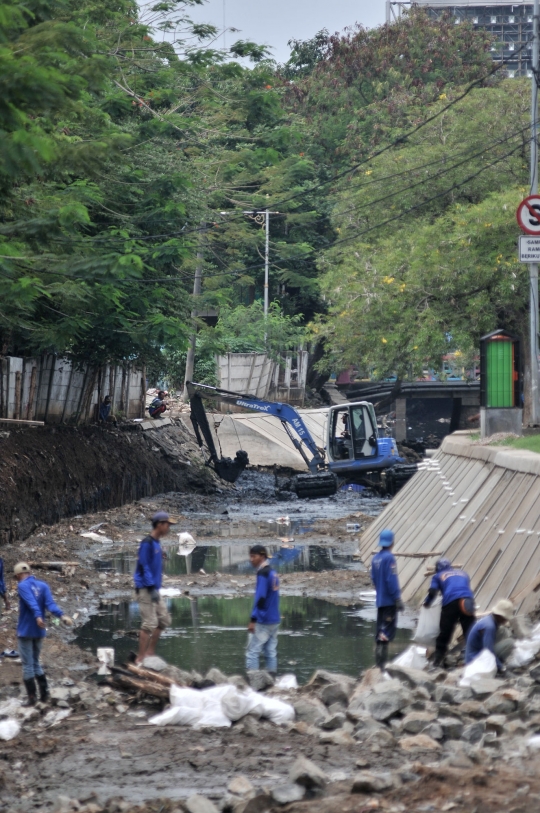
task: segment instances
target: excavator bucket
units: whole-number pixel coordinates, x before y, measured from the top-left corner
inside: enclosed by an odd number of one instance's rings
[[[221,479],[231,483],[235,482],[250,462],[247,452],[241,450],[237,451],[234,461],[228,457],[218,457],[214,439],[200,395],[196,393],[191,396],[190,402],[191,408],[191,420],[198,443],[202,449],[205,444],[210,454],[210,458],[207,464],[213,468]]]

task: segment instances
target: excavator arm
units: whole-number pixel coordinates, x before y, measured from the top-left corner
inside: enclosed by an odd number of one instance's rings
[[[311,473],[315,474],[325,468],[325,458],[324,451],[318,447],[302,418],[295,408],[287,404],[268,401],[249,395],[244,395],[221,389],[191,382],[187,382],[186,387],[190,399],[192,424],[200,446],[202,446],[202,435],[211,454],[211,460],[213,464],[219,461],[213,438],[202,401],[202,397],[218,398],[227,403],[255,411],[261,414],[272,416],[280,420],[291,441],[303,458]]]

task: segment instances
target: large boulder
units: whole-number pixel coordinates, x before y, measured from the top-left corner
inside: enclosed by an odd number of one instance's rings
[[[410,713],[403,719],[402,723],[401,730],[409,734],[417,734],[421,732],[432,722],[436,719],[436,714],[423,711],[415,711]]]
[[[390,680],[382,683],[376,686],[373,691],[365,700],[364,704],[367,711],[378,721],[386,721],[406,707],[412,701],[412,693],[407,689],[397,680]]]
[[[445,739],[460,739],[464,729],[464,725],[462,721],[456,718],[450,717],[443,717],[438,719],[438,723],[442,728]]]
[[[397,679],[408,686],[413,689],[419,687],[425,688],[432,697],[435,691],[435,684],[431,676],[425,672],[421,670],[389,664],[385,669],[392,677]]]
[[[326,721],[329,717],[326,706],[319,700],[315,698],[300,698],[293,703],[296,714],[296,719],[307,723],[311,725],[320,725]]]
[[[330,706],[336,703],[340,703],[346,706],[349,702],[349,698],[352,693],[352,686],[348,684],[338,682],[325,685],[319,694],[322,701],[326,706]]]
[[[437,751],[441,749],[441,745],[436,741],[423,732],[415,736],[405,737],[400,740],[399,743],[400,748],[406,752],[413,752],[422,750],[425,751]]]
[[[313,762],[304,756],[299,756],[292,765],[289,773],[289,777],[291,781],[308,788],[323,788],[326,784],[328,780],[327,774]]]
[[[317,670],[309,680],[305,687],[306,691],[319,688],[336,683],[347,686],[349,694],[353,691],[356,681],[351,676],[339,673],[335,673],[325,670]]]
[[[378,793],[395,788],[396,780],[391,773],[387,772],[382,773],[369,771],[363,771],[354,776],[351,793],[366,793],[364,794]]]

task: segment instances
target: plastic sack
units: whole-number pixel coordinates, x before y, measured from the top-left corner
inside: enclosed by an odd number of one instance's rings
[[[471,685],[475,680],[490,679],[496,676],[497,670],[497,665],[495,655],[487,649],[483,649],[473,661],[466,665],[462,678],[459,683],[459,687],[466,687]]]
[[[418,644],[425,647],[434,647],[440,630],[440,619],[442,606],[440,597],[439,596],[430,608],[421,607],[417,627],[413,640]]]
[[[202,714],[193,727],[197,729],[205,727],[229,727],[232,725],[231,720],[224,714],[220,700],[215,700],[217,701],[205,703]]]
[[[171,685],[169,695],[170,702],[172,706],[181,707],[185,707],[199,711],[202,711],[204,701],[202,692],[196,690],[191,688],[182,687],[175,685]]]
[[[275,687],[281,689],[298,689],[297,677],[293,674],[285,674],[276,681]]]
[[[534,750],[540,750],[540,736],[538,735],[534,735],[528,739],[526,744],[530,748]]]
[[[393,664],[401,667],[421,670],[425,669],[427,665],[426,648],[414,645],[412,645],[399,655],[399,656],[393,660]]]
[[[21,728],[20,723],[16,720],[12,718],[5,719],[7,720],[0,721],[0,740],[8,741],[16,737],[19,733]]]
[[[511,668],[521,667],[530,664],[540,649],[540,639],[523,639],[515,642],[515,646],[511,656],[507,661],[507,665]]]
[[[261,696],[261,716],[265,717],[275,724],[281,725],[294,720],[295,716],[295,711],[293,706],[277,698],[271,697]]]
[[[190,708],[186,706],[175,706],[170,707],[161,713],[149,719],[150,724],[159,726],[176,725],[194,725],[200,720],[202,713],[202,709]]]
[[[235,722],[248,714],[255,714],[260,717],[261,696],[255,691],[241,692],[234,686],[230,686],[228,691],[221,699],[221,703],[222,709],[227,718]]]

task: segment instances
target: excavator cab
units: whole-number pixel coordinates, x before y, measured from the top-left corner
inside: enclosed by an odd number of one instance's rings
[[[330,408],[328,418],[328,425],[327,452],[329,461],[345,461],[364,460],[378,455],[377,446],[378,435],[376,419],[372,404],[365,402],[359,402]]]

